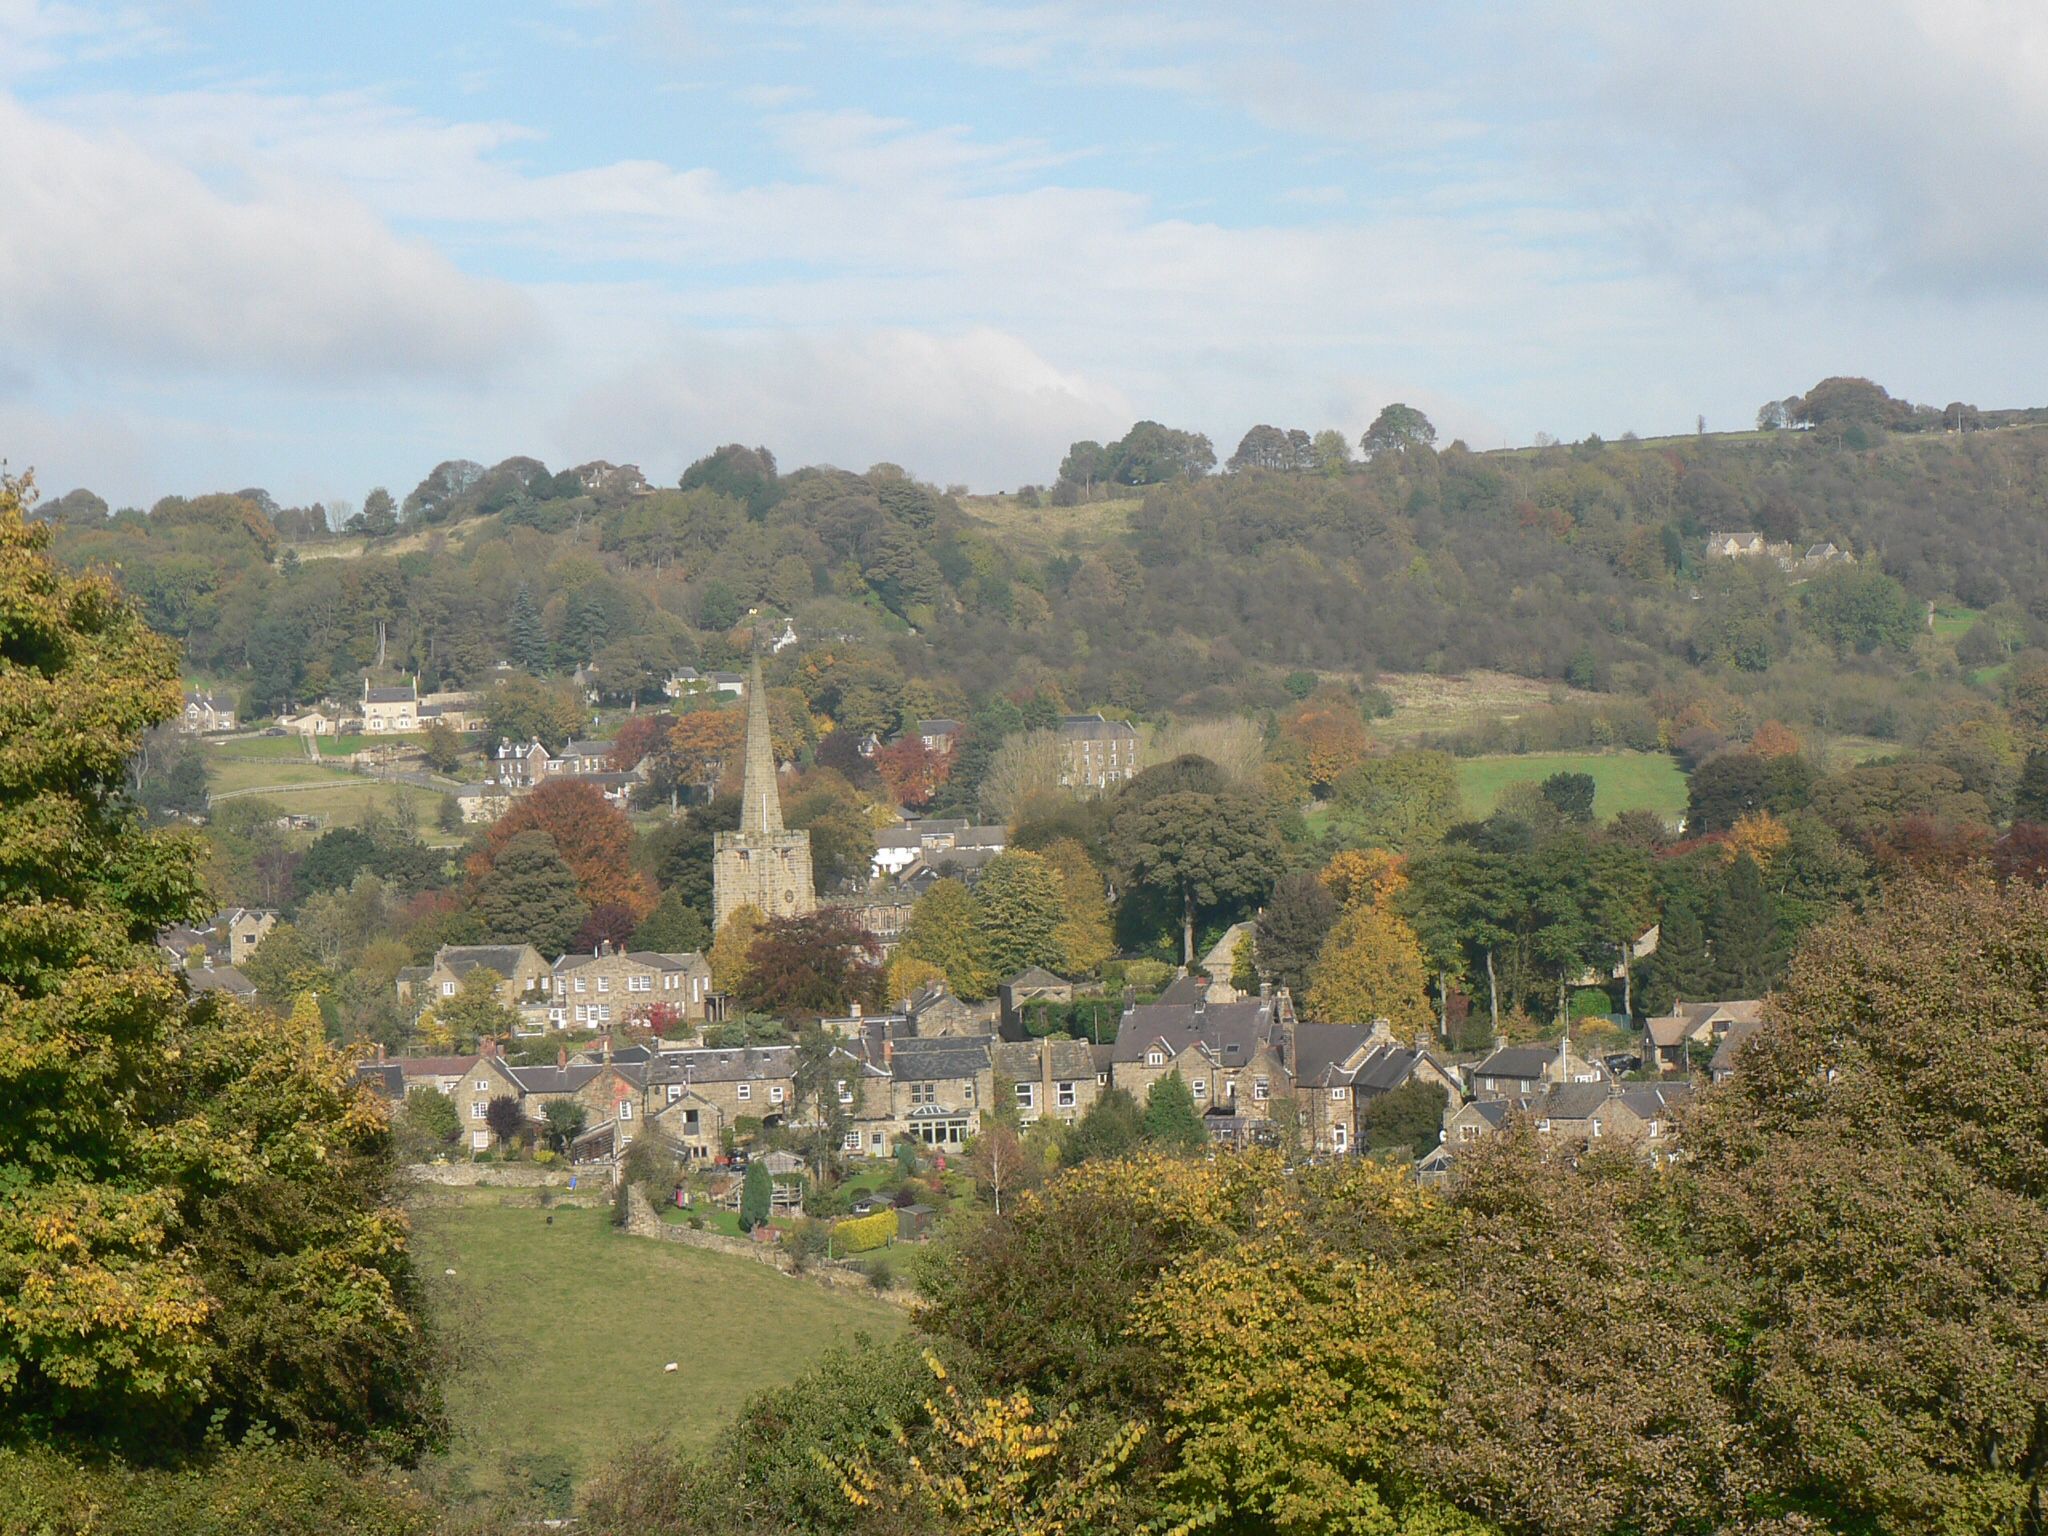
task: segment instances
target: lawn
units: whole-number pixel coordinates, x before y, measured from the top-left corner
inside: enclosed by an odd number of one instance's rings
[[[292,733],[287,735],[240,738],[215,742],[212,751],[217,760],[307,761],[301,735]],[[323,757],[345,757],[372,744],[373,738],[360,735],[315,737],[316,745]]]
[[[888,1338],[905,1328],[898,1308],[794,1278],[751,1260],[617,1233],[608,1210],[469,1205],[427,1207],[416,1213],[416,1244],[457,1364],[449,1389],[454,1443],[436,1470],[448,1479],[450,1494],[504,1488],[510,1479],[532,1482],[562,1468],[579,1477],[641,1439],[662,1434],[689,1445],[706,1444],[754,1392],[792,1380],[828,1347],[861,1331]]]
[[[1490,814],[1507,788],[1516,783],[1537,782],[1561,772],[1591,773],[1596,783],[1595,816],[1603,820],[1623,811],[1648,808],[1674,825],[1685,809],[1687,794],[1686,776],[1673,759],[1663,753],[1615,752],[1611,753],[1544,753],[1478,757],[1458,760],[1456,770],[1467,813],[1475,818]]]

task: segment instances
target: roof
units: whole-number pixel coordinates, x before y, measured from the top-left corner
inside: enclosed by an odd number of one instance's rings
[[[1086,715],[1071,715],[1063,718],[1059,726],[1061,736],[1070,739],[1095,739],[1136,737],[1136,729],[1126,720],[1107,720],[1097,713]]]
[[[1254,1000],[1235,1004],[1177,1005],[1161,1002],[1127,1009],[1120,1022],[1112,1060],[1127,1063],[1138,1063],[1155,1043],[1163,1043],[1172,1056],[1200,1047],[1224,1066],[1243,1065],[1270,1035],[1272,1012],[1269,1002]]]
[[[748,1082],[790,1076],[794,1065],[794,1047],[783,1045],[718,1049],[710,1048],[658,1052],[644,1067],[648,1083]]]
[[[1616,1097],[1640,1118],[1646,1121],[1669,1116],[1690,1102],[1693,1093],[1689,1083],[1640,1084],[1627,1087]]]
[[[187,704],[202,704],[216,712],[232,712],[234,705],[234,700],[231,694],[220,692],[188,691],[183,695]]]
[[[1067,986],[1071,983],[1042,966],[1032,965],[1020,971],[1003,982],[1004,986],[1012,988],[1028,987]]]
[[[609,955],[580,952],[565,953],[552,963],[557,973],[575,970],[602,960],[627,960],[647,968],[665,972],[689,970],[704,964],[701,957],[691,952],[675,953],[644,951],[615,951]]]
[[[195,992],[202,993],[220,991],[239,997],[250,997],[256,995],[257,989],[239,970],[231,966],[188,968],[184,973],[189,987]]]
[[[1653,1044],[1663,1048],[1669,1048],[1696,1037],[1713,1022],[1752,1022],[1761,1016],[1761,1001],[1754,998],[1720,1002],[1701,1002],[1678,1005],[1673,1014],[1646,1020],[1646,1030]]]
[[[1204,1001],[1207,996],[1207,985],[1199,976],[1189,975],[1180,977],[1166,987],[1156,1000],[1159,1005],[1185,1006]]]
[[[1472,1075],[1478,1077],[1503,1077],[1534,1080],[1543,1078],[1557,1059],[1558,1051],[1555,1046],[1513,1046],[1498,1049],[1476,1066],[1470,1069]]]
[[[934,735],[955,734],[962,728],[959,721],[941,717],[940,718],[922,719],[916,722],[917,732],[921,735]]]
[[[564,757],[576,756],[593,757],[609,757],[616,749],[615,741],[589,739],[567,741],[560,755]]]
[[[601,1064],[576,1064],[567,1066],[507,1067],[507,1072],[523,1092],[530,1094],[549,1094],[572,1093],[585,1086],[605,1070]]]
[[[459,1076],[464,1074],[482,1058],[476,1055],[461,1056],[427,1056],[398,1058],[396,1062],[408,1080],[421,1078]]]
[[[957,1037],[913,1038],[896,1041],[893,1045],[889,1067],[891,1075],[896,1081],[931,1081],[972,1078],[991,1066],[992,1038],[987,1036],[961,1036]]]
[[[406,1089],[404,1071],[398,1062],[359,1062],[354,1069],[357,1083],[368,1086],[385,1097],[396,1100],[404,1097]]]
[[[462,976],[479,967],[487,968],[508,979],[515,974],[527,952],[527,945],[474,945],[470,946],[444,946],[436,953],[435,962],[457,976]]]
[[[916,829],[906,827],[886,829],[875,834],[875,844],[877,851],[888,849],[915,851],[922,847],[922,836]]]
[[[1564,1084],[1556,1087],[1541,1101],[1539,1113],[1553,1120],[1586,1120],[1615,1097],[1609,1082]]]
[[[1060,1080],[1076,1080],[1093,1076],[1096,1070],[1093,1047],[1084,1040],[1044,1039],[1024,1042],[997,1042],[991,1049],[992,1064],[997,1072],[1016,1081],[1037,1081],[1044,1075]]]
[[[1709,1064],[1709,1074],[1717,1080],[1733,1072],[1736,1068],[1738,1055],[1745,1044],[1761,1027],[1761,1019],[1755,1020],[1741,1020],[1731,1023]]]
[[[386,703],[413,702],[417,699],[415,689],[410,685],[402,687],[366,687],[365,703]]]

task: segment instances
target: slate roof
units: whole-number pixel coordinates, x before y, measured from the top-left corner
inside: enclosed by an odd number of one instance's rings
[[[672,953],[644,951],[621,951],[607,956],[583,952],[566,953],[554,962],[553,969],[558,973],[573,971],[589,965],[599,960],[626,959],[648,968],[666,972],[688,970],[701,963],[701,957],[690,952]]]
[[[258,990],[239,970],[231,966],[188,968],[185,973],[188,986],[196,993],[220,991],[238,997],[254,997]]]
[[[1615,1097],[1608,1082],[1576,1083],[1558,1085],[1540,1101],[1538,1112],[1553,1120],[1586,1120]]]
[[[1761,1027],[1761,1019],[1752,1021],[1738,1021],[1730,1025],[1709,1064],[1709,1074],[1714,1080],[1719,1081],[1736,1070],[1738,1056],[1742,1047]]]
[[[999,825],[975,825],[964,828],[955,834],[955,846],[964,849],[982,849],[1001,850],[1007,846],[1009,836],[1007,827]]]
[[[1039,1081],[1043,1075],[1063,1081],[1091,1078],[1096,1072],[1093,1047],[1087,1041],[1047,1039],[1027,1042],[999,1042],[992,1046],[990,1053],[995,1070],[1015,1081]],[[1041,1063],[1050,1071],[1041,1072]]]
[[[444,967],[460,978],[478,967],[485,967],[508,979],[516,973],[524,952],[523,947],[514,945],[476,945],[472,946],[445,946],[436,954],[436,964]]]
[[[1346,1060],[1368,1042],[1371,1031],[1364,1026],[1300,1022],[1295,1027],[1295,1075],[1299,1082],[1328,1086],[1331,1080],[1347,1083],[1351,1077],[1340,1069]]]
[[[725,1049],[704,1048],[659,1052],[640,1069],[649,1083],[670,1083],[748,1082],[790,1076],[794,1063],[794,1046],[751,1046]]]
[[[1471,1070],[1472,1076],[1534,1080],[1541,1079],[1558,1058],[1555,1046],[1513,1046],[1500,1048]]]
[[[382,1096],[394,1100],[402,1100],[407,1092],[403,1067],[398,1062],[363,1062],[355,1067],[355,1076],[359,1084],[367,1085]]]
[[[1692,1096],[1691,1084],[1686,1083],[1640,1084],[1625,1088],[1617,1097],[1640,1118],[1646,1121],[1667,1117],[1689,1104]]]
[[[217,713],[232,712],[234,708],[234,695],[222,692],[186,691],[184,697],[186,703],[203,705]]]
[[[941,717],[942,718],[921,719],[916,722],[917,734],[935,736],[957,734],[962,727],[958,721]]]
[[[889,849],[914,851],[922,847],[922,835],[914,828],[889,828],[875,834],[875,845],[878,851]]]
[[[1271,1005],[1255,999],[1244,1003],[1176,1006],[1165,1002],[1134,1006],[1123,1013],[1114,1049],[1115,1062],[1140,1063],[1155,1041],[1163,1041],[1173,1056],[1194,1048],[1206,1048],[1213,1058],[1226,1067],[1244,1064],[1271,1032]]]
[[[438,1056],[400,1057],[396,1062],[408,1080],[432,1077],[461,1076],[482,1058],[476,1055],[462,1056]]]
[[[1136,729],[1126,720],[1107,720],[1097,713],[1086,715],[1071,715],[1063,718],[1059,727],[1060,736],[1069,739],[1082,739],[1095,740],[1112,738],[1119,739],[1136,737]]]
[[[605,1069],[599,1064],[576,1064],[567,1066],[507,1067],[507,1071],[523,1092],[531,1094],[558,1094],[575,1092],[600,1075]]]
[[[1070,985],[1066,980],[1042,966],[1032,965],[1008,978],[1003,985],[1013,988],[1025,987],[1063,986]]]
[[[1162,991],[1157,1000],[1157,1005],[1168,1006],[1187,1006],[1207,1000],[1207,985],[1199,976],[1190,975],[1178,978]]]
[[[934,1081],[974,1077],[991,1066],[992,1038],[987,1036],[961,1036],[957,1037],[913,1038],[895,1041],[889,1068],[891,1075],[896,1081]]]
[[[567,741],[559,756],[566,757],[609,757],[616,750],[616,743],[612,741],[592,739],[582,739]]]
[[[386,703],[413,702],[416,698],[416,691],[410,686],[403,687],[367,687],[365,694],[365,703]]]

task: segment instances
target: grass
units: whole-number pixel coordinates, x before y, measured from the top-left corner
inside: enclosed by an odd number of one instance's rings
[[[285,736],[272,736],[220,741],[213,748],[216,757],[225,760],[306,761],[301,737],[296,733]],[[315,737],[316,745],[323,757],[345,757],[372,744],[373,738],[360,735]]]
[[[416,1244],[458,1361],[448,1391],[455,1436],[440,1466],[454,1493],[502,1489],[521,1474],[510,1464],[528,1458],[558,1459],[579,1479],[648,1434],[664,1433],[687,1445],[704,1445],[758,1391],[794,1379],[830,1346],[861,1331],[884,1338],[902,1331],[905,1315],[889,1305],[789,1277],[751,1260],[617,1233],[607,1210],[554,1208],[551,1227],[540,1208],[467,1205],[427,1207],[416,1213]]]
[[[1412,745],[1424,734],[1446,734],[1499,720],[1510,720],[1548,706],[1555,695],[1578,702],[1598,701],[1601,696],[1564,688],[1559,684],[1477,669],[1463,675],[1450,677],[1419,673],[1382,673],[1374,680],[1393,697],[1394,711],[1390,717],[1371,723],[1373,735],[1396,745]]]
[[[1131,514],[1143,503],[1141,497],[1098,500],[1069,507],[1031,507],[1008,495],[965,497],[960,504],[968,519],[1005,545],[1040,557],[1061,551],[1093,549],[1127,533]]]
[[[1476,818],[1490,814],[1508,788],[1516,783],[1539,782],[1559,772],[1581,772],[1591,774],[1596,782],[1595,816],[1603,820],[1627,810],[1648,809],[1674,824],[1684,812],[1687,796],[1686,776],[1673,759],[1663,753],[1615,752],[1611,753],[1545,753],[1478,757],[1457,760],[1456,771],[1468,814]]]
[[[1936,639],[1952,644],[1962,638],[1974,625],[1981,616],[1982,611],[1959,605],[1943,605],[1936,608],[1931,632]]]

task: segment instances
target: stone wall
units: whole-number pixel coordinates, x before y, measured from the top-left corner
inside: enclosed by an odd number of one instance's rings
[[[633,1235],[724,1253],[766,1264],[790,1275],[839,1290],[854,1290],[909,1310],[914,1304],[914,1296],[902,1285],[885,1292],[875,1291],[866,1272],[852,1265],[815,1259],[799,1270],[794,1268],[790,1257],[778,1244],[764,1244],[662,1220],[639,1189],[629,1187],[627,1231]]]
[[[520,1188],[554,1187],[567,1190],[572,1173],[577,1177],[579,1195],[587,1187],[609,1192],[610,1174],[607,1167],[571,1168],[530,1164],[460,1163],[410,1165],[408,1173],[418,1183],[458,1187]]]

